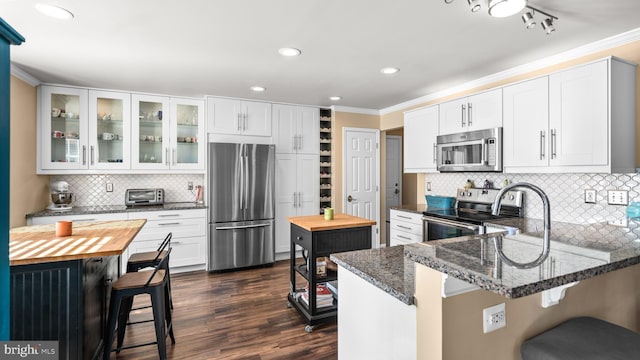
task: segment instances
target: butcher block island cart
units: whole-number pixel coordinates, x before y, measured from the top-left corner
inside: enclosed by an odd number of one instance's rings
[[[318,260],[330,256],[330,254],[371,248],[372,227],[377,222],[345,214],[336,214],[333,220],[325,220],[324,215],[289,217],[288,219],[291,224],[290,241],[290,291],[288,295],[288,305],[294,307],[307,323],[305,330],[310,333],[317,324],[334,321],[337,319],[337,305],[329,299],[328,304],[326,296],[320,304],[317,289],[326,289],[326,284],[337,280],[337,271],[325,268],[318,271]],[[307,281],[301,289],[297,283],[298,275]],[[303,255],[303,259],[296,259],[296,251],[301,248]]]
[[[119,277],[119,257],[144,225],[146,220],[138,220],[110,221],[73,224],[71,236],[56,237],[55,224],[29,226],[11,229],[9,248],[11,295],[11,340],[58,340],[58,359],[97,359],[101,357],[111,284]]]

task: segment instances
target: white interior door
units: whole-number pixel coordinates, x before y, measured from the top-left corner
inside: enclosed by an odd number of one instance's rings
[[[379,248],[379,225],[380,221],[379,206],[379,181],[380,177],[379,164],[379,130],[373,129],[351,128],[343,128],[343,151],[344,155],[343,170],[344,177],[343,196],[343,208],[345,213],[364,218],[375,220],[377,225],[373,226],[372,247]]]
[[[395,206],[400,206],[402,203],[402,137],[395,135],[386,135],[386,184],[385,193],[387,213],[387,220],[389,215],[389,208]]]

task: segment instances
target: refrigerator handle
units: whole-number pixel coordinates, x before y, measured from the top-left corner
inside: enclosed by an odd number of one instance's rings
[[[239,187],[240,185],[240,210],[244,209],[244,176],[245,178],[244,169],[244,158],[243,154],[244,148],[244,144],[241,144],[240,147],[240,182]]]
[[[248,205],[249,195],[249,183],[248,179],[250,175],[249,174],[249,160],[247,152],[247,148],[245,144],[245,158],[244,163],[245,167],[244,176],[244,187],[245,185],[244,194],[244,198],[245,196],[244,203],[245,207],[243,208],[247,209]]]

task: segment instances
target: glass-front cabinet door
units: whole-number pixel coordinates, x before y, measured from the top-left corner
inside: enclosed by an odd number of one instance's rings
[[[169,142],[170,122],[169,106],[170,102],[168,97],[152,96],[146,95],[132,94],[132,112],[133,116],[132,133],[132,169],[150,169],[164,170],[169,169],[170,165]]]
[[[40,164],[42,169],[53,170],[62,169],[67,170],[86,169],[88,165],[87,149],[88,143],[87,132],[87,101],[88,91],[84,89],[46,86],[41,86],[39,90],[42,103],[40,107],[41,111],[39,120],[41,125],[39,134],[40,138]]]
[[[118,92],[89,90],[89,150],[88,159],[90,169],[130,169],[131,119],[131,94]]]
[[[204,100],[177,98],[171,98],[171,116],[172,120],[171,125],[171,169],[198,170],[204,170],[204,145],[206,142],[204,130]]]

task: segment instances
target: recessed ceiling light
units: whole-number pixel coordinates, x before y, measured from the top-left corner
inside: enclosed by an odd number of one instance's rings
[[[285,47],[278,50],[279,53],[283,56],[291,57],[300,55],[302,51],[296,48],[289,48]]]
[[[35,6],[36,10],[37,10],[43,14],[50,17],[64,20],[68,20],[73,18],[74,16],[71,12],[63,8],[54,5],[43,3],[37,3]]]
[[[255,92],[263,92],[267,89],[265,87],[259,86],[254,86],[250,87],[251,90]]]
[[[340,96],[332,96],[328,98],[332,101],[338,101],[342,99],[342,97]]]
[[[398,72],[399,70],[398,68],[392,67],[385,67],[380,70],[381,73],[386,74],[394,74]]]

